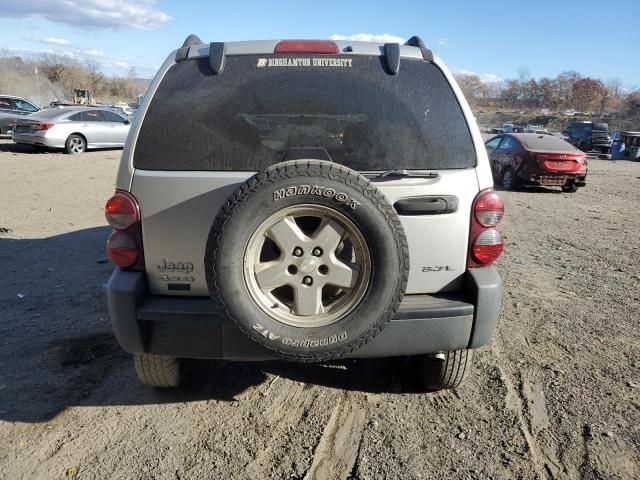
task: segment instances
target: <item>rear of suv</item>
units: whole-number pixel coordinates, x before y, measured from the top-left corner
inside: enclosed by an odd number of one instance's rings
[[[445,65],[415,36],[404,45],[346,41],[284,40],[205,44],[192,35],[164,63],[151,84],[131,128],[117,176],[116,193],[106,204],[106,218],[114,229],[107,242],[107,254],[116,267],[107,285],[108,304],[116,336],[122,348],[133,354],[138,377],[145,384],[163,387],[179,385],[184,358],[321,362],[345,358],[409,356],[427,389],[456,388],[471,367],[471,350],[489,342],[496,328],[502,293],[501,280],[493,264],[503,250],[502,237],[496,228],[503,216],[503,203],[492,189],[492,175],[482,139],[466,101]]]

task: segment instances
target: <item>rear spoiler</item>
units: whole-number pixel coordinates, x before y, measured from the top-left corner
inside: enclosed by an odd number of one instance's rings
[[[382,52],[384,59],[386,68],[390,74],[395,75],[398,73],[400,67],[401,51],[401,45],[398,43],[385,43],[382,47]],[[227,50],[224,42],[211,42],[209,45],[209,62],[214,74],[218,74],[223,71]],[[191,34],[185,40],[180,48],[176,52],[175,61],[180,62],[188,59],[191,47],[199,45],[206,45],[198,36]],[[402,45],[406,46],[415,47],[420,49],[421,55],[423,60],[429,62],[434,62],[434,57],[432,51],[426,47],[422,39],[418,36],[413,36]],[[344,51],[353,52],[353,47],[349,46],[344,49]],[[415,54],[411,56],[415,58]]]

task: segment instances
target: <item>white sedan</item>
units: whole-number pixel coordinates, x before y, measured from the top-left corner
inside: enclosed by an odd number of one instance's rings
[[[124,146],[130,127],[130,120],[110,110],[93,107],[72,107],[58,107],[46,109],[20,119],[16,120],[12,134],[13,141],[22,144],[28,144],[39,147],[60,148],[71,154],[81,153],[88,149],[101,148],[120,148]]]

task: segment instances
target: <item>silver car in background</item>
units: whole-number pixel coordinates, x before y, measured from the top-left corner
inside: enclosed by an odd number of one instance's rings
[[[43,110],[16,121],[12,134],[13,141],[20,144],[28,144],[39,147],[60,148],[71,154],[81,153],[88,149],[101,148],[114,148],[123,147],[130,128],[130,120],[110,110],[93,107],[57,107]]]

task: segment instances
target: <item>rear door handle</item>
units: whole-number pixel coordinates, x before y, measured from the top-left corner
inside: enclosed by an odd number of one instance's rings
[[[457,197],[448,195],[436,195],[434,196],[424,196],[401,199],[394,203],[394,207],[399,215],[411,216],[422,215],[432,215],[447,214],[456,212],[458,207],[458,201]]]

